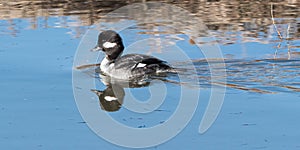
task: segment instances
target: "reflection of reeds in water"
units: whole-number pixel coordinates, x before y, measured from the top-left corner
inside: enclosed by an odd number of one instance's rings
[[[228,67],[227,72],[228,76],[228,80],[227,80],[230,85],[229,87],[261,93],[275,93],[285,91],[289,91],[298,92],[300,91],[299,78],[298,78],[300,74],[299,69],[299,60],[294,60],[280,59],[276,60],[270,59],[266,59],[264,60],[244,61],[232,63],[227,63]],[[235,83],[232,87],[231,83]]]
[[[226,44],[228,44],[236,42],[237,37],[241,36],[243,42],[256,41],[254,42],[269,43],[265,39],[272,36],[274,32],[270,30],[270,26],[273,24],[270,15],[270,2],[266,1],[257,2],[255,1],[202,1],[203,0],[177,1],[162,0],[158,2],[164,2],[184,8],[202,19],[206,24],[210,30],[214,31],[215,36],[219,37],[219,42]],[[52,16],[70,16],[70,18],[58,20],[59,26],[73,28],[78,36],[86,31],[79,28],[85,26],[89,26],[93,24],[105,14],[118,8],[134,2],[142,2],[142,0],[127,0],[129,1],[111,0],[107,1],[101,0],[90,0],[86,1],[70,0],[41,1],[33,0],[17,0],[13,1],[5,0],[0,1],[0,19],[5,20],[12,20],[18,18],[29,18],[31,26],[34,29],[38,27],[38,19],[42,17],[44,21],[39,23],[44,27],[49,27],[47,19]],[[299,18],[299,14],[300,1],[294,0],[283,0],[285,1],[273,2],[274,18],[283,18],[282,20],[274,20],[278,26],[278,30],[282,30],[282,26],[289,23],[291,27],[290,33],[290,40],[298,39],[300,35],[299,28],[299,20],[294,18]],[[18,30],[14,23],[9,23],[6,25],[10,26],[11,30]],[[172,14],[163,11],[164,15],[168,15],[171,17]],[[135,13],[135,10],[128,10],[128,13]],[[12,31],[15,35],[17,31]]]
[[[103,15],[103,14],[127,4],[127,2],[113,0],[107,1],[99,1],[89,0],[87,1],[69,0],[41,1],[37,0],[17,0],[13,1],[7,0],[2,0],[0,3],[0,20],[8,20],[6,26],[9,26],[8,30],[11,32],[9,33],[13,35],[17,34],[19,28],[23,28],[17,26],[18,24],[14,23],[14,19],[19,19],[19,18],[27,20],[30,24],[30,26],[25,28],[35,29],[39,27],[48,28],[54,28],[59,27],[66,28],[70,28],[75,31],[74,36],[78,37],[84,33],[86,29],[82,31],[81,27],[86,26],[90,26]],[[51,18],[51,17],[56,19],[54,23],[47,20]],[[69,16],[68,18],[64,18],[63,16]],[[49,25],[49,21],[52,25]]]

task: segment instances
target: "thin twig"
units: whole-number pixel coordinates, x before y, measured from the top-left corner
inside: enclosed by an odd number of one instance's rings
[[[275,23],[274,17],[273,14],[273,3],[271,3],[271,16],[273,24],[274,27],[277,32],[278,36],[280,39],[280,43],[277,45],[276,50],[274,55],[274,59],[276,59],[278,50],[280,48],[282,40],[282,37]]]
[[[74,69],[79,69],[79,70],[88,68],[93,67],[101,66],[100,65],[100,63],[96,63],[98,64],[88,64],[74,67],[76,68]]]
[[[288,25],[286,38],[289,39],[289,34],[290,26],[290,22]]]
[[[224,86],[236,89],[247,91],[258,93],[265,94],[276,94],[276,92],[269,91],[263,90],[256,88],[250,88],[240,85],[227,83],[219,82],[212,82],[211,84],[213,85]]]
[[[282,39],[282,37],[275,23],[275,22],[273,14],[273,3],[271,3],[271,14],[272,20],[274,27],[275,28],[280,39],[281,41]]]
[[[289,34],[290,26],[290,22],[288,25],[286,38],[287,42],[288,52],[288,59],[289,61],[291,57],[290,50],[290,43]]]
[[[276,59],[278,51],[278,50],[281,46],[281,41],[276,47],[276,49],[274,55],[274,59]]]

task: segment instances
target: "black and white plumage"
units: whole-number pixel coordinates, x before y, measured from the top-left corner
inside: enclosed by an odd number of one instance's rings
[[[105,74],[118,79],[130,79],[147,75],[152,75],[171,72],[174,72],[174,69],[168,65],[165,61],[159,59],[152,56],[140,54],[129,54],[121,56],[124,49],[123,43],[121,38],[119,34],[111,30],[107,30],[99,34],[98,38],[98,42],[97,46],[93,49],[94,51],[98,50],[102,50],[106,55],[102,61],[100,66],[100,70]]]

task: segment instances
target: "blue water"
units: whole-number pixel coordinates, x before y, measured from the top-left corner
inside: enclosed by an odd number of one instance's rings
[[[0,101],[0,149],[107,149],[111,150],[120,149],[128,149],[110,143],[99,137],[90,130],[78,111],[73,95],[72,82],[73,59],[78,45],[81,39],[71,35],[68,27],[27,29],[26,21],[22,19],[14,19],[21,27],[15,36],[4,34],[0,34],[0,88],[1,92]],[[267,60],[273,57],[274,49],[274,44],[247,43],[243,44],[238,43],[230,45],[220,45],[225,56],[233,56],[232,62],[228,62],[229,75],[228,80],[230,84],[236,84],[249,90],[244,90],[228,87],[222,109],[217,119],[208,131],[203,134],[198,134],[198,128],[210,95],[209,85],[203,86],[201,90],[198,107],[194,116],[185,129],[174,138],[163,144],[147,149],[269,149],[300,149],[299,139],[300,133],[299,91],[277,86],[284,84],[299,88],[299,59],[294,58],[285,62]],[[161,106],[160,110],[148,116],[131,114],[124,108],[117,112],[110,114],[121,122],[130,126],[141,128],[160,124],[172,114],[178,101],[176,101],[176,94],[170,94],[167,101]],[[147,100],[147,91],[138,92],[142,89],[133,89],[137,97],[143,101]],[[257,72],[273,75],[276,80],[262,76],[255,76]],[[275,93],[271,94],[250,91],[251,87]],[[177,91],[178,85],[169,84],[169,90]],[[202,76],[206,76],[210,72],[204,68]],[[240,47],[246,47],[247,51],[242,51]],[[235,74],[234,70],[240,71],[239,75]],[[254,80],[261,78],[262,82]],[[200,69],[206,67],[201,64]],[[2,20],[1,25],[7,22]],[[96,100],[94,105],[99,105]],[[273,68],[273,72],[267,72]],[[256,62],[253,60],[261,60]]]

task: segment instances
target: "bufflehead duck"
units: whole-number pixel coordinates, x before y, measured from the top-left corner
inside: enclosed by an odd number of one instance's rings
[[[103,91],[92,89],[91,91],[95,93],[98,96],[100,104],[101,109],[105,110],[106,111],[112,112],[113,111],[118,111],[123,103],[124,98],[125,94],[123,87],[120,86],[116,84],[117,85],[110,85]]]
[[[121,79],[131,79],[139,77],[143,77],[149,75],[157,75],[166,73],[170,72],[174,72],[174,69],[168,65],[165,61],[159,59],[152,56],[140,54],[129,54],[121,56],[124,49],[124,45],[120,36],[117,32],[111,30],[107,30],[100,33],[98,37],[98,42],[96,47],[91,51],[95,51],[102,50],[106,54],[105,58],[101,61],[100,68],[101,72],[105,74],[114,78]]]

